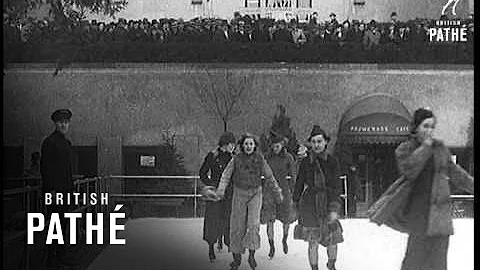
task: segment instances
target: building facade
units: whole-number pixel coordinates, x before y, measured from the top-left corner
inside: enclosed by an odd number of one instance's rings
[[[384,174],[396,169],[392,150],[409,135],[408,123],[414,110],[420,107],[431,107],[438,119],[436,133],[452,151],[458,163],[469,171],[473,162],[471,148],[474,101],[474,66],[413,66],[290,64],[214,64],[206,65],[170,64],[100,64],[72,66],[53,76],[54,65],[44,64],[12,65],[5,71],[4,80],[3,143],[5,168],[9,168],[12,176],[28,164],[31,152],[39,151],[43,139],[53,131],[50,113],[59,108],[70,108],[73,114],[70,136],[75,150],[75,173],[96,175],[151,174],[155,171],[142,171],[141,162],[154,163],[162,153],[161,147],[165,133],[175,134],[175,143],[184,159],[189,174],[196,175],[203,158],[207,152],[213,150],[224,127],[222,120],[199,100],[197,87],[209,87],[206,82],[213,80],[221,87],[227,71],[234,77],[250,77],[251,83],[238,102],[242,113],[230,120],[227,128],[238,136],[246,131],[259,135],[268,131],[278,103],[284,105],[299,143],[305,143],[313,124],[320,124],[333,138],[329,151],[337,152],[344,167],[354,165],[359,168],[363,203],[368,206],[396,176]]]
[[[417,18],[424,18],[435,19],[439,18],[443,7],[449,1],[429,0],[418,1],[414,0],[391,1],[373,0],[140,0],[136,1],[130,1],[125,10],[116,15],[127,19],[137,19],[141,18],[156,19],[165,17],[174,18],[181,18],[188,20],[197,17],[213,17],[231,19],[235,11],[257,17],[281,19],[297,18],[301,21],[305,20],[314,12],[318,12],[320,20],[327,20],[331,12],[336,13],[338,20],[354,19],[368,21],[373,19],[377,21],[389,21],[391,12],[397,12],[399,20],[404,21]],[[473,13],[474,0],[460,0],[456,7],[456,13],[458,17],[466,18],[469,14]],[[446,11],[450,16],[452,9],[451,5]],[[103,17],[104,21],[111,19]]]

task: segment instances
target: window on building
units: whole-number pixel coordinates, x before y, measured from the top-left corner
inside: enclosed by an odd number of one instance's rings
[[[245,0],[245,8],[257,8],[261,7],[261,0]]]
[[[266,6],[268,7],[277,8],[283,8],[291,7],[295,6],[293,5],[295,0],[267,0]]]
[[[297,0],[297,8],[312,8],[312,0]]]

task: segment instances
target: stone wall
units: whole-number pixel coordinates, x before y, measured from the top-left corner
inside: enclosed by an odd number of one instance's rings
[[[352,102],[365,95],[378,92],[390,94],[402,102],[411,112],[421,106],[430,106],[438,117],[437,135],[449,146],[462,147],[467,143],[467,132],[470,119],[473,114],[474,73],[472,66],[391,66],[369,65],[327,65],[237,64],[231,65],[141,64],[90,65],[69,67],[53,77],[54,65],[29,64],[25,65],[15,65],[5,70],[3,98],[4,146],[24,145],[27,160],[32,149],[38,151],[42,139],[54,129],[49,117],[52,111],[58,108],[71,108],[73,115],[70,135],[74,145],[103,145],[105,140],[116,138],[112,142],[126,146],[157,145],[162,143],[162,132],[169,129],[179,136],[178,144],[187,164],[187,169],[195,175],[206,152],[214,148],[218,137],[223,131],[223,125],[219,118],[207,112],[200,103],[190,84],[193,77],[207,79],[204,70],[208,68],[211,78],[221,79],[227,67],[232,74],[253,76],[253,84],[242,102],[243,110],[242,115],[232,120],[228,128],[237,135],[245,131],[260,134],[269,128],[276,104],[284,104],[300,143],[304,141],[314,123],[321,124],[334,140],[342,114]],[[114,158],[100,154],[99,162],[121,162],[121,151],[110,151]],[[114,173],[119,173],[118,165],[99,164],[99,168],[116,168]],[[118,149],[116,145],[110,144],[107,148]]]

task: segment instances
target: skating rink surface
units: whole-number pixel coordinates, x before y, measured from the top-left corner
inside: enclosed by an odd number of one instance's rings
[[[125,231],[118,234],[126,239],[126,245],[108,245],[87,269],[92,270],[175,270],[198,269],[227,270],[232,259],[231,255],[225,248],[221,251],[216,251],[217,258],[215,262],[209,262],[207,244],[202,239],[203,219],[177,219],[144,218],[129,220],[126,225]],[[338,270],[399,270],[406,246],[407,235],[399,233],[385,226],[378,226],[365,219],[350,219],[341,221],[344,231],[345,241],[339,245],[338,258],[336,266]],[[266,226],[262,225],[261,230],[261,248],[256,252],[256,256],[258,265],[257,270],[274,270],[310,269],[307,254],[307,242],[293,239],[293,223],[291,226],[289,240],[289,254],[283,254],[281,241],[282,235],[282,224],[277,221],[275,227],[276,255],[271,261],[268,257],[269,246],[266,234]],[[474,270],[474,219],[454,219],[455,235],[450,238],[450,244],[448,256],[448,270]],[[327,258],[325,248],[319,247],[319,269],[326,269],[325,265]],[[250,269],[247,262],[247,256],[244,255],[239,269]]]

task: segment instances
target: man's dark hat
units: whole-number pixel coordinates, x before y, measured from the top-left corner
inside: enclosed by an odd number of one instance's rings
[[[55,111],[54,111],[51,116],[51,120],[54,122],[57,122],[63,120],[70,120],[72,116],[72,112],[68,109],[59,109]]]
[[[219,146],[227,145],[229,143],[233,143],[234,145],[236,140],[234,134],[230,132],[226,132],[221,135],[221,136],[218,143]]]
[[[425,119],[434,117],[434,115],[432,111],[428,108],[419,108],[414,112],[413,119],[411,125],[411,132],[414,133],[419,125],[425,120]]]
[[[332,12],[332,14],[331,12],[329,16],[333,16],[336,17],[336,14]]]
[[[314,125],[312,129],[311,133],[308,139],[309,141],[313,138],[312,137],[319,135],[322,135],[327,142],[330,141],[330,138],[322,128],[318,125]]]

